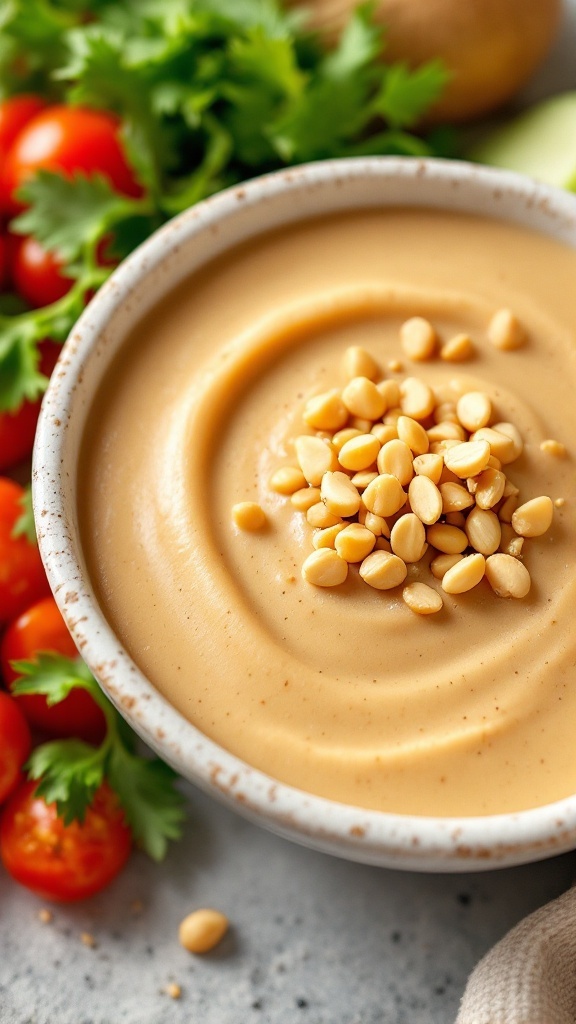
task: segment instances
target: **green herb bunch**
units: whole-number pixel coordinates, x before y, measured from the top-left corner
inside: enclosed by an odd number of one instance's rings
[[[102,692],[82,659],[72,660],[57,654],[41,653],[34,660],[13,662],[13,667],[20,675],[13,688],[15,695],[43,694],[50,706],[63,700],[75,689],[85,689],[103,711],[106,725],[105,736],[98,747],[76,739],[63,739],[46,742],[34,748],[26,766],[29,778],[40,780],[35,793],[49,804],[54,803],[65,824],[78,820],[83,821],[87,810],[103,782],[107,781],[117,796],[136,842],[151,858],[161,860],[165,855],[168,841],[179,838],[184,817],[184,799],[174,786],[176,774],[158,758],[143,758],[137,751],[137,738]]]
[[[9,225],[12,231],[33,236],[47,249],[55,252],[75,284],[63,299],[39,310],[21,310],[12,296],[0,297],[0,411],[15,411],[25,399],[35,399],[48,383],[39,370],[39,342],[46,337],[63,342],[90,296],[112,271],[102,264],[102,251],[118,262],[167,219],[220,189],[276,168],[325,158],[375,154],[429,155],[443,151],[440,134],[426,138],[411,131],[443,88],[447,73],[438,61],[413,70],[383,62],[384,32],[372,20],[372,4],[362,4],[352,16],[337,45],[328,53],[306,29],[298,15],[284,11],[277,0],[5,0],[0,9],[0,97],[33,91],[55,102],[104,109],[119,116],[126,153],[145,192],[138,200],[120,196],[102,176],[68,178],[41,170],[19,193],[28,208]]]

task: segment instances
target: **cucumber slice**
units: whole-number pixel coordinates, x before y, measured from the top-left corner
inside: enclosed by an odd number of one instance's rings
[[[492,132],[468,151],[467,157],[474,161],[521,172],[547,183],[576,192],[576,92],[569,92],[542,102]]]

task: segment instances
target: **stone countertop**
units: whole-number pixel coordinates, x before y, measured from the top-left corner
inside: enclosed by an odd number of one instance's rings
[[[78,905],[52,907],[52,920],[43,924],[38,915],[44,904],[0,873],[0,1024],[452,1024],[468,974],[480,957],[516,922],[570,885],[576,870],[576,853],[532,865],[480,874],[430,875],[390,871],[352,864],[301,848],[250,825],[189,786],[183,786],[190,805],[186,835],[159,867],[137,853],[121,877],[104,894]],[[526,94],[529,101],[576,85],[576,0],[570,0],[556,49]],[[225,911],[233,925],[218,950],[201,958],[188,954],[177,942],[177,928],[183,915],[204,905]],[[182,987],[179,1000],[164,991],[171,982]]]
[[[532,865],[480,874],[436,875],[397,872],[352,864],[294,845],[252,826],[189,787],[190,817],[184,841],[176,845],[161,867],[136,854],[122,876],[103,894],[79,905],[52,907],[53,921],[43,924],[37,914],[44,904],[0,875],[0,1024],[452,1024],[468,974],[485,951],[519,919],[568,887],[576,867],[576,854]],[[233,929],[214,953],[196,958],[179,946],[176,929],[188,910],[211,905],[227,913]],[[162,990],[173,981],[182,988],[181,999],[174,1000]]]

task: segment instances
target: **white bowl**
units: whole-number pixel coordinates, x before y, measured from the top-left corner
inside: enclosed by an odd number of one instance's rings
[[[81,653],[107,694],[139,735],[182,775],[252,821],[310,847],[361,862],[390,867],[431,871],[465,871],[492,868],[545,858],[576,847],[576,796],[520,813],[464,818],[421,817],[380,812],[341,804],[281,784],[222,749],[187,721],[157,692],[126,653],[102,613],[90,583],[79,538],[76,509],[77,467],[80,442],[91,401],[114,355],[138,320],[179,282],[215,256],[262,231],[322,213],[374,206],[421,206],[504,218],[576,247],[576,198],[515,175],[455,162],[390,158],[373,158],[320,163],[270,175],[222,193],[194,207],[159,230],[118,269],[87,308],[67,342],[44,401],[35,448],[33,497],[41,553],[55,597]]]

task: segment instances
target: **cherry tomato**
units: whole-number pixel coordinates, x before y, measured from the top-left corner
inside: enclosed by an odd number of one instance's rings
[[[33,659],[39,652],[56,652],[70,658],[77,658],[78,651],[54,600],[51,596],[33,605],[10,624],[2,640],[0,651],[2,674],[6,684],[10,689],[17,675],[10,665],[11,661]],[[32,726],[54,737],[74,736],[97,745],[104,738],[106,727],[104,714],[87,691],[75,688],[61,703],[49,706],[42,695],[23,695],[16,698],[17,703]]]
[[[0,206],[12,215],[22,209],[22,203],[17,200],[15,194],[20,186],[39,169],[55,171],[67,176],[80,172],[90,175],[97,172],[105,176],[119,192],[136,198],[143,193],[125,157],[119,133],[119,121],[109,114],[90,109],[57,105],[50,107],[31,120],[16,138],[6,158],[0,185]]]
[[[9,207],[4,201],[5,191],[1,184],[8,153],[25,126],[46,108],[46,103],[40,97],[28,94],[23,94],[0,101],[0,214],[9,214]]]
[[[13,529],[22,512],[21,500],[24,494],[23,488],[10,479],[0,477],[0,625],[9,622],[33,603],[43,597],[48,595],[50,591],[37,546],[29,542],[26,536],[13,537]]]
[[[73,280],[61,272],[61,262],[55,253],[47,250],[32,236],[18,238],[14,245],[12,266],[11,270],[13,283],[20,296],[33,308],[46,306],[62,298],[72,288]]]
[[[14,413],[0,413],[0,472],[9,469],[29,456],[32,451],[37,422],[40,410],[41,400],[33,402],[24,402],[20,408]],[[45,341],[40,344],[40,368],[42,373],[49,377],[56,363],[61,347],[50,341]],[[1,586],[1,569],[0,571],[0,588]]]
[[[6,868],[15,880],[47,899],[59,901],[74,901],[93,895],[111,882],[125,864],[131,849],[131,834],[115,795],[105,783],[101,786],[82,823],[76,822],[66,826],[57,815],[56,808],[35,795],[36,782],[28,782],[19,787],[5,807],[0,825],[0,855]]]
[[[31,745],[31,740],[28,725],[15,699],[0,691],[0,804],[4,801],[16,787],[21,777],[21,769],[28,756]]]
[[[30,455],[32,450],[41,402],[25,402],[16,413],[0,413],[0,471],[5,471]]]
[[[2,165],[9,150],[24,127],[46,107],[46,103],[40,97],[28,94],[21,94],[0,102],[0,166]]]

